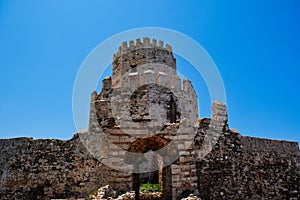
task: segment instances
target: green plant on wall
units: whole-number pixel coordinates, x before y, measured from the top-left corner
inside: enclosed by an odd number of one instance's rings
[[[90,196],[92,195],[96,195],[98,191],[98,188],[95,189],[90,192],[89,193],[87,197],[86,198],[87,200],[91,200]]]
[[[160,185],[158,184],[152,184],[148,182],[149,183],[143,184],[140,186],[140,192],[143,193],[147,193],[160,192],[162,191]]]

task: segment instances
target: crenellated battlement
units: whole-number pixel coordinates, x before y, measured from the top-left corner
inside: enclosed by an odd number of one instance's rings
[[[145,48],[158,48],[162,50],[165,50],[169,52],[172,52],[172,47],[168,44],[164,45],[164,41],[153,38],[152,41],[148,37],[144,37],[142,41],[141,40],[140,38],[137,38],[136,41],[132,40],[128,41],[130,42],[124,41],[120,47],[119,45],[118,51],[117,53],[113,55],[113,57],[114,59],[129,51],[138,50],[136,49]]]
[[[119,48],[117,53],[114,56],[113,63],[112,86],[117,86],[123,76],[132,71],[136,71],[141,65],[150,64],[162,64],[166,68],[170,68],[176,72],[176,60],[173,54],[171,45],[164,45],[164,41],[154,39],[153,38],[151,42],[149,37],[145,37],[142,42],[139,38],[134,41],[132,40],[128,42],[124,41]]]

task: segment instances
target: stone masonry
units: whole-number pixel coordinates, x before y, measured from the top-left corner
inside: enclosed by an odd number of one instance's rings
[[[141,183],[150,182],[161,184],[164,199],[174,200],[186,197],[192,193],[197,195],[204,199],[300,199],[300,152],[297,142],[280,141],[242,136],[239,132],[229,127],[227,114],[226,105],[218,101],[213,102],[211,118],[198,118],[197,96],[190,81],[185,79],[181,80],[176,71],[176,62],[170,45],[164,45],[162,41],[146,39],[124,42],[113,57],[113,66],[112,77],[106,77],[102,82],[102,89],[99,94],[95,91],[91,93],[89,129],[75,134],[72,139],[64,141],[55,139],[37,140],[30,138],[0,139],[0,199],[56,199],[67,198],[74,199],[87,197],[89,192],[108,184],[120,193],[133,190],[137,194]]]
[[[125,41],[114,56],[112,77],[105,78],[102,83],[102,89],[99,95],[95,92],[92,93],[89,132],[101,136],[101,148],[89,145],[90,141],[95,140],[94,136],[86,139],[86,146],[90,147],[90,151],[98,155],[102,162],[120,171],[111,175],[110,185],[121,190],[135,190],[138,194],[141,174],[134,171],[140,171],[150,172],[148,166],[153,167],[155,163],[163,163],[155,169],[160,171],[159,178],[165,199],[175,199],[185,190],[197,191],[197,184],[195,156],[193,149],[189,149],[193,142],[196,121],[198,116],[197,96],[190,81],[184,78],[183,83],[176,73],[176,63],[170,45],[163,46],[163,42],[154,40],[150,43],[149,38],[144,38],[142,43],[139,39],[135,42],[130,41],[129,46]],[[155,156],[157,160],[151,158],[144,160],[144,156],[135,158],[133,154],[127,155],[129,153],[142,153],[149,157]],[[154,156],[148,153],[155,151]],[[162,159],[158,162],[158,157]]]
[[[1,153],[0,168],[1,181],[0,182],[0,199],[45,199],[75,197],[85,197],[91,190],[95,189],[96,186],[106,184],[107,170],[109,168],[102,164],[92,157],[80,141],[79,135],[75,134],[71,140],[64,141],[52,139],[42,140],[35,140],[28,138],[4,139],[0,140],[0,149]]]

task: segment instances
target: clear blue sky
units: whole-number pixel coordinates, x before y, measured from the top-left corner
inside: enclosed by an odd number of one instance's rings
[[[52,138],[69,139],[76,131],[72,114],[72,90],[77,71],[88,53],[100,42],[113,35],[129,29],[148,26],[168,28],[179,31],[193,38],[205,48],[215,62],[222,76],[226,88],[229,119],[230,126],[240,131],[242,135],[300,141],[300,80],[300,3],[296,0],[283,1],[279,0],[225,1],[208,0],[204,1],[83,1],[65,0],[7,1],[1,0],[0,5],[0,115],[0,138],[27,136],[38,138]],[[205,89],[201,91],[196,87],[200,102],[205,108],[201,109],[200,115],[206,117],[210,116],[209,103],[204,100],[207,96]],[[185,69],[181,60],[178,64],[186,77],[192,79],[194,85],[200,88],[201,82],[194,83],[191,71]]]

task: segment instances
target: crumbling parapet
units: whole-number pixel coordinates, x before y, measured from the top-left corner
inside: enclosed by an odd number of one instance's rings
[[[209,124],[207,128],[204,130],[206,134],[202,134],[198,135],[198,141],[195,142],[198,143],[198,148],[200,148],[196,150],[196,159],[199,160],[203,159],[204,157],[214,149],[220,137],[222,137],[228,127],[227,121],[228,121],[226,106],[224,103],[218,101],[214,101],[212,107],[212,117],[210,121],[209,119]]]

